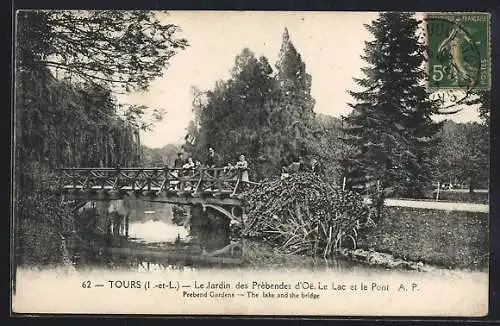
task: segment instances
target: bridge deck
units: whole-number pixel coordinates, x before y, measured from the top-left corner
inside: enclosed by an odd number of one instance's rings
[[[197,203],[203,203],[229,205],[242,205],[239,195],[241,188],[241,170],[237,169],[218,168],[180,169],[158,168],[65,168],[61,170],[62,184],[61,189],[63,194],[72,199],[103,200],[121,199],[127,196],[144,197],[145,200],[158,202],[182,204],[189,205]]]

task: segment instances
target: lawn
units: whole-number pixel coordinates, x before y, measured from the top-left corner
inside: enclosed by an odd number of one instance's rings
[[[489,215],[484,213],[438,210],[403,207],[386,207],[386,215],[378,221],[375,229],[368,230],[359,235],[358,247],[365,249],[372,249],[379,252],[389,253],[398,258],[422,262],[448,268],[459,268],[482,269],[488,266],[489,246]]]

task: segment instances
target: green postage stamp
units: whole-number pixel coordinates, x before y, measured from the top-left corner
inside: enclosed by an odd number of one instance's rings
[[[428,86],[430,90],[445,89],[468,90],[487,90],[491,88],[490,28],[490,13],[428,13],[426,17],[426,21],[428,53]]]

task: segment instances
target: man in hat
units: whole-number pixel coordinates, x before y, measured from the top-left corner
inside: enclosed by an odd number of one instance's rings
[[[176,177],[181,177],[182,175],[182,168],[184,164],[183,154],[182,152],[178,152],[177,155],[178,155],[176,159],[174,161],[174,169],[179,169],[172,172],[172,175]],[[173,181],[172,184],[176,187],[174,188],[179,189],[180,187],[180,182],[178,181]]]
[[[207,159],[206,162],[206,166],[209,168],[215,168],[220,167],[221,163],[221,159],[219,154],[215,152],[213,148],[211,147],[210,146],[208,153]]]
[[[209,147],[208,154],[206,161],[206,167],[211,168],[217,168],[221,167],[221,158],[219,154],[215,152],[215,150],[211,147]],[[212,177],[217,178],[218,178],[220,174],[219,174],[217,170],[213,170],[213,171],[208,172]]]
[[[182,152],[178,152],[177,154],[177,158],[174,161],[174,168],[182,168],[182,167],[184,164],[183,154]]]

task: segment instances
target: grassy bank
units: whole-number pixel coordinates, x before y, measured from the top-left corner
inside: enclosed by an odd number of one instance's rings
[[[396,257],[414,261],[419,261],[448,268],[465,268],[480,269],[488,266],[489,240],[488,222],[489,218],[488,214],[467,212],[436,210],[401,207],[386,207],[386,214],[377,224],[376,228],[360,235],[358,242],[358,247],[391,254]]]

